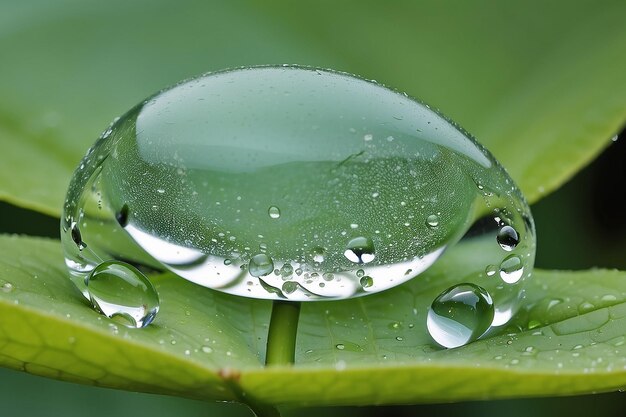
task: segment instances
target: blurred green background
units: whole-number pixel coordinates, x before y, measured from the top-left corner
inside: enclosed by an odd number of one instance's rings
[[[533,49],[564,35],[562,28],[576,28],[587,9],[602,8],[604,2],[573,2],[529,3],[521,10],[499,7],[500,2],[430,2],[422,10],[420,2],[320,2],[305,4],[248,2],[152,1],[123,2],[35,1],[13,2],[0,0],[0,123],[9,123],[27,110],[33,116],[30,124],[20,127],[48,142],[60,137],[95,139],[111,119],[156,90],[184,78],[207,71],[243,65],[289,63],[327,67],[355,73],[401,89],[432,104],[473,132],[488,123],[484,119],[485,109],[472,109],[473,96],[480,92],[482,102],[496,110],[498,92],[512,86],[532,63],[516,60],[517,54],[542,59]],[[596,266],[626,269],[626,138],[623,133],[600,157],[559,190],[532,206],[538,230],[537,267],[556,269],[582,269]],[[8,370],[0,370],[0,416],[161,416],[249,416],[244,407],[93,388],[49,380]],[[501,401],[480,401],[454,404],[297,410],[290,415],[311,416],[324,412],[327,416],[442,415],[551,415],[568,413],[622,416],[626,407],[626,396],[620,393],[576,397]],[[0,232],[57,237],[58,219],[0,202]],[[482,68],[500,59],[506,75],[496,80],[483,77]],[[86,149],[79,146],[63,157],[76,164]],[[547,16],[556,15],[563,20],[554,26]],[[472,31],[486,24],[491,29]],[[441,62],[449,63],[443,72]]]

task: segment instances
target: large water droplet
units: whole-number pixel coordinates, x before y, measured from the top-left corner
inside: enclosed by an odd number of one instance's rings
[[[159,300],[157,292],[151,283],[141,272],[131,265],[120,261],[105,261],[96,266],[85,279],[85,285],[93,306],[106,316],[112,318],[128,327],[140,328],[148,325],[153,321],[159,309]]]
[[[438,296],[433,302],[427,316],[427,327],[430,334],[437,343],[448,348],[460,347],[478,338],[491,326],[494,316],[494,306],[491,296],[485,289],[473,284],[464,283],[451,287]]]
[[[73,283],[89,298],[84,279],[104,260],[128,260],[134,264],[169,271],[198,284],[224,292],[254,298],[298,300],[341,299],[380,292],[414,279],[441,257],[469,251],[464,275],[456,281],[450,276],[432,283],[438,292],[460,282],[471,282],[487,290],[493,299],[498,326],[507,322],[519,307],[521,293],[532,270],[535,250],[534,226],[528,206],[506,172],[480,144],[441,115],[413,99],[376,84],[341,73],[292,67],[268,67],[232,70],[201,76],[157,93],[114,122],[81,163],[69,186],[61,226],[66,263]],[[501,265],[504,251],[496,239],[504,223],[516,231],[518,244],[503,240],[525,266],[515,283],[506,284],[485,274],[487,265]]]

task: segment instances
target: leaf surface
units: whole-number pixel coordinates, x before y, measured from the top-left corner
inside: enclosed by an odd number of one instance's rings
[[[626,387],[626,272],[599,270],[578,272],[536,271],[527,291],[526,307],[515,322],[503,332],[454,350],[436,348],[425,329],[425,315],[438,286],[461,273],[468,262],[480,262],[462,251],[407,284],[373,296],[344,301],[304,303],[301,315],[295,367],[263,367],[270,302],[239,298],[205,289],[171,275],[151,276],[161,296],[161,311],[154,323],[145,329],[128,329],[96,314],[66,278],[59,241],[3,235],[0,239],[0,365],[54,378],[122,389],[161,393],[208,400],[255,400],[277,405],[386,404],[446,401],[482,398],[505,398],[536,395],[554,395],[613,390]]]

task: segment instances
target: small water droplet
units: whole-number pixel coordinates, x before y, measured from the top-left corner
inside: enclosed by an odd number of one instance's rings
[[[485,270],[486,275],[489,277],[495,275],[498,270],[498,267],[495,265],[488,265]]]
[[[12,291],[13,291],[14,287],[10,282],[5,282],[2,286],[1,288],[4,293],[8,293]]]
[[[269,216],[273,219],[277,219],[280,218],[281,214],[280,209],[276,206],[270,206],[268,210],[268,212]]]
[[[507,225],[500,228],[496,237],[497,241],[502,248],[506,251],[511,251],[518,245],[519,241],[519,237],[517,231],[512,227]]]
[[[352,238],[348,243],[344,255],[346,258],[352,262],[361,264],[370,262],[374,260],[375,256],[375,249],[374,244],[372,239],[368,237],[361,237]]]
[[[149,325],[154,319],[159,309],[159,300],[157,292],[151,283],[141,272],[131,265],[120,261],[104,261],[94,268],[84,281],[91,301],[94,307],[108,317],[116,320],[128,327],[140,328]]]
[[[201,350],[203,351],[201,352],[208,353],[212,353],[213,351],[214,350],[210,347],[205,345],[206,346],[202,346]]]
[[[266,276],[273,272],[274,268],[273,260],[267,255],[263,253],[261,253],[252,257],[249,263],[248,268],[250,275],[257,277]]]
[[[365,275],[365,271],[362,269],[358,269],[356,272],[356,276],[359,278],[361,278]]]
[[[372,287],[374,283],[373,278],[369,276],[362,276],[360,280],[360,285],[365,289]]]
[[[476,339],[488,330],[492,323],[494,316],[494,306],[490,295],[486,290],[474,284],[464,283],[451,287],[439,295],[433,302],[427,316],[427,328],[432,338],[439,344],[445,347],[450,348],[462,346]]]
[[[344,350],[345,349],[345,345],[343,344],[337,344],[335,345],[336,349],[340,350]]]
[[[522,276],[524,270],[522,260],[516,255],[512,254],[505,258],[500,265],[500,276],[503,281],[509,284],[513,284],[517,283]]]
[[[432,228],[438,227],[439,223],[439,218],[437,215],[433,214],[427,217],[426,222],[427,225]]]

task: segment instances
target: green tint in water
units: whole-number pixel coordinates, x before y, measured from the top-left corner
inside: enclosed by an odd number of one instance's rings
[[[188,280],[223,292],[256,298],[299,300],[342,299],[386,290],[416,277],[447,251],[468,240],[479,242],[485,265],[462,279],[477,283],[491,293],[495,306],[494,326],[506,323],[517,307],[523,286],[532,269],[535,247],[533,224],[526,202],[507,174],[485,149],[448,120],[419,102],[372,82],[341,73],[295,67],[266,67],[233,70],[198,77],[156,94],[116,121],[90,150],[75,173],[68,192],[62,224],[66,262],[74,283],[89,297],[83,278],[103,260],[124,259],[171,271]],[[519,281],[507,284],[484,273],[487,264],[500,265],[506,256],[516,254],[524,265]],[[516,231],[496,238],[505,225]]]
[[[492,323],[494,316],[494,306],[490,295],[485,289],[473,284],[464,283],[452,287],[446,290],[433,301],[427,317],[427,326],[431,335],[436,342],[445,347],[450,348],[459,347],[479,337],[488,330]]]
[[[142,328],[150,324],[159,310],[159,300],[157,292],[149,280],[133,266],[123,262],[115,261],[105,261],[96,266],[85,279],[85,285],[88,291],[90,299],[94,307],[108,317],[115,319],[128,327]]]

